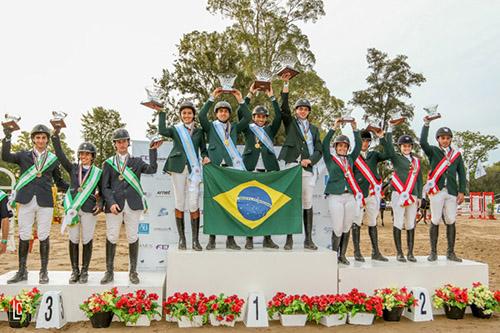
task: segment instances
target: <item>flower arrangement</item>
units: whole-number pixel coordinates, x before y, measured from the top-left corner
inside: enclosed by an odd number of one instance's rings
[[[447,284],[440,288],[435,290],[435,294],[433,296],[433,304],[435,308],[452,307],[456,307],[460,309],[465,309],[469,303],[468,292],[467,288],[460,288],[455,286],[451,284]]]
[[[186,292],[182,293],[178,292],[173,295],[174,296],[169,296],[163,304],[164,312],[174,318],[179,319],[184,316],[189,318],[189,320],[193,320],[193,317],[198,316],[203,316],[203,322],[206,322],[208,313],[208,309],[207,302],[210,300],[202,293],[193,293],[189,294]]]
[[[309,314],[309,320],[313,320],[317,323],[319,323],[322,317],[331,315],[335,314],[340,315],[340,319],[343,319],[348,314],[349,310],[349,302],[347,296],[342,294],[336,295],[327,295],[315,296],[311,297],[311,308]]]
[[[217,298],[215,295],[210,296],[207,304],[210,314],[212,324],[230,326],[234,325],[235,320],[240,317],[244,301],[244,300],[235,295],[225,297],[224,294],[220,294]]]
[[[360,292],[355,288],[351,292],[347,294],[347,298],[350,303],[349,305],[350,311],[350,315],[354,316],[358,313],[362,312],[373,313],[376,317],[381,317],[383,313],[383,301],[380,297],[376,296],[368,296],[364,293]]]
[[[35,287],[29,290],[22,289],[20,293],[13,297],[1,295],[0,298],[0,307],[5,311],[11,312],[15,310],[14,309],[15,303],[20,304],[22,311],[20,323],[23,324],[29,317],[35,313],[38,306],[40,302],[41,294],[39,290]]]
[[[484,315],[491,315],[495,311],[500,310],[500,291],[491,292],[488,287],[484,285],[479,282],[474,282],[471,290],[469,290],[468,295],[469,302],[471,306],[481,310]]]
[[[135,324],[141,315],[146,315],[149,321],[155,315],[161,315],[158,309],[161,306],[156,302],[159,297],[156,293],[147,294],[146,291],[141,289],[136,291],[135,293],[128,293],[120,295],[116,299],[114,312],[122,322]]]
[[[116,286],[110,290],[99,293],[94,293],[86,300],[80,306],[80,308],[86,315],[89,318],[93,317],[96,313],[105,312],[114,312],[116,305],[116,300],[118,292]]]
[[[306,295],[287,295],[282,292],[278,292],[268,303],[268,313],[269,317],[273,317],[275,313],[283,314],[287,315],[298,314],[308,314],[311,307],[311,298]]]
[[[375,296],[381,297],[382,301],[383,309],[389,311],[395,308],[399,308],[414,307],[417,305],[417,301],[413,295],[408,292],[407,288],[403,287],[404,288],[389,288],[379,289],[375,290]]]

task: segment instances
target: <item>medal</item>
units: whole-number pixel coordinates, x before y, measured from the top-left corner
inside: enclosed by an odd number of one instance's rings
[[[229,146],[229,141],[230,140],[226,139],[225,138],[224,143],[226,146]]]
[[[37,170],[36,177],[39,178],[42,176],[42,172],[48,156],[48,153],[46,152],[41,155],[43,155],[43,159],[40,161],[38,156],[34,152],[32,152],[34,163],[35,169]]]
[[[41,172],[37,172],[36,177],[39,178],[43,175],[42,174]]]
[[[78,187],[77,191],[80,193],[83,191],[82,187]]]
[[[256,149],[260,149],[261,147],[259,143],[256,143],[255,146]]]
[[[124,179],[123,172],[124,174],[127,165],[128,159],[128,154],[127,154],[123,163],[120,163],[120,161],[118,155],[115,156],[115,163],[117,166],[118,171],[120,175],[119,175],[118,179],[121,181],[125,180]]]
[[[121,173],[118,178],[121,182],[122,181],[124,180],[124,177]]]

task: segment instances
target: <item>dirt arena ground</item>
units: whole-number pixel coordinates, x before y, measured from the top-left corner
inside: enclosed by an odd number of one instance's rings
[[[457,230],[457,241],[456,252],[461,257],[483,262],[489,264],[489,282],[491,288],[500,289],[500,220],[490,221],[459,218]],[[359,327],[347,325],[334,329],[346,332],[437,332],[500,332],[500,315],[496,314],[491,320],[483,320],[474,318],[470,315],[466,315],[466,319],[456,321],[448,320],[442,316],[437,316],[434,321],[425,323],[414,323],[404,318],[398,323],[387,323],[380,319],[371,327]],[[51,238],[51,254],[49,270],[69,270],[69,262],[67,246],[67,236],[61,238],[58,227],[53,227]],[[311,332],[331,330],[320,325],[309,324],[304,328],[284,328],[277,322],[271,322],[270,328],[261,329],[246,329],[242,323],[238,323],[234,329],[226,328],[214,328],[209,326],[194,331],[210,332],[255,331],[272,333],[277,332]],[[105,266],[105,226],[104,221],[99,221],[94,242],[94,250],[91,270],[103,270]],[[386,213],[386,226],[379,228],[379,234],[381,250],[387,255],[394,255],[394,247],[392,237],[392,225],[390,221],[390,214]],[[417,225],[415,255],[427,255],[429,250],[428,231],[428,225],[420,223]],[[128,266],[128,255],[123,227],[115,264],[117,270],[126,270]],[[176,324],[161,322],[153,322],[151,328],[135,328],[141,330],[153,332],[186,332],[190,329],[178,329]],[[0,274],[17,268],[17,254],[10,254],[0,255]],[[89,322],[67,324],[61,331],[69,331],[78,333],[92,330]],[[39,269],[38,246],[35,247],[28,263],[30,270]],[[444,228],[440,228],[439,253],[443,254],[446,250],[446,241]],[[364,226],[362,248],[363,254],[368,255],[370,251],[369,240]],[[116,322],[105,332],[120,332],[124,330],[123,324]],[[0,332],[15,332],[9,328],[7,322],[0,322]],[[33,324],[23,331],[35,331]],[[352,256],[352,241],[348,253]]]

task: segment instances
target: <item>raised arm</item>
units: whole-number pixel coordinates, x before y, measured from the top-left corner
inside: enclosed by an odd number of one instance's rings
[[[391,136],[390,137],[388,136],[386,140],[382,141],[381,139],[381,144],[382,144],[384,149],[384,153],[387,155],[387,159],[393,159],[396,155],[392,138],[392,130],[390,128],[389,130],[389,134],[391,134]]]
[[[281,113],[283,124],[287,127],[289,126],[293,119],[292,118],[291,112],[289,104],[289,96],[288,92],[282,92],[281,95]]]
[[[155,174],[157,171],[157,149],[155,148],[150,148],[149,151],[149,164],[141,160],[142,163],[140,167],[141,173],[148,174]]]
[[[333,129],[330,129],[327,134],[323,140],[322,144],[323,158],[327,167],[329,167],[332,163],[333,165],[332,157],[330,151],[330,146],[331,140],[335,132]]]
[[[6,162],[14,163],[18,164],[19,162],[19,157],[18,153],[11,153],[11,142],[10,137],[5,137],[2,142],[2,153],[1,151],[2,160]]]
[[[274,118],[271,124],[271,131],[273,138],[276,136],[280,128],[282,118],[279,105],[275,97],[271,95],[272,108],[273,106],[274,114]]]
[[[432,148],[430,144],[428,143],[429,125],[428,123],[424,123],[423,127],[422,128],[420,139],[420,143],[421,147],[424,152],[428,157],[432,156]]]
[[[350,155],[350,156],[354,162],[359,156],[361,151],[362,140],[361,137],[360,132],[355,126],[353,122],[353,127],[354,145],[353,150]]]
[[[166,112],[162,110],[162,111],[159,112],[158,123],[158,133],[163,136],[172,138],[174,130],[172,127],[167,127],[166,124]]]
[[[392,132],[387,132],[389,133],[385,133],[383,136],[379,137],[380,139],[380,143],[383,148],[382,152],[379,152],[377,155],[378,161],[384,161],[388,159],[389,159],[389,155],[384,147],[387,145],[387,141],[392,142],[393,139]]]
[[[240,103],[237,111],[239,119],[239,120],[236,124],[236,128],[238,133],[239,133],[243,131],[247,128],[251,120],[251,114],[246,103],[242,102],[244,103]],[[241,119],[240,117],[241,114]]]
[[[54,133],[51,137],[55,152],[55,154],[63,167],[70,175],[73,167],[73,163],[68,159],[63,150],[61,145],[60,136],[56,133]]]

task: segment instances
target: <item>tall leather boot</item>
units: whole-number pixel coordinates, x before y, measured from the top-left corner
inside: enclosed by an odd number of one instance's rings
[[[372,246],[372,253],[371,257],[373,261],[374,260],[386,262],[388,261],[388,258],[384,257],[381,253],[378,246],[378,233],[377,226],[369,226],[368,229],[369,234]]]
[[[199,209],[198,211],[190,213],[191,220],[192,240],[192,249],[196,251],[202,251],[202,248],[199,242],[199,238],[200,220],[200,216]]]
[[[106,240],[106,271],[104,276],[101,280],[100,283],[102,284],[106,284],[113,281],[114,279],[114,260],[116,248],[116,244],[111,243],[109,240]]]
[[[184,219],[184,212],[183,212],[179,210],[175,209],[175,216],[177,229],[179,237],[178,248],[180,250],[186,250],[185,226]]]
[[[72,270],[72,272],[69,280],[69,284],[75,284],[79,279],[80,274],[79,269],[79,244],[77,243],[73,243],[70,239],[69,241],[69,252]]]
[[[212,250],[216,248],[216,236],[214,235],[209,235],[209,242],[207,243],[206,250]]]
[[[23,240],[19,239],[18,257],[19,267],[18,271],[16,273],[12,278],[7,281],[8,284],[11,284],[23,281],[27,281],[28,277],[28,273],[26,265],[27,261],[29,246],[30,241],[28,240]]]
[[[304,209],[303,212],[303,220],[305,232],[304,248],[307,249],[313,250],[317,250],[317,246],[314,243],[312,239],[312,235],[313,215],[313,209],[311,208],[309,209]]]
[[[447,229],[447,240],[448,244],[447,253],[447,259],[451,261],[460,262],[462,262],[462,259],[456,256],[454,250],[456,235],[456,224],[454,223],[452,224],[448,224],[446,225]]]
[[[361,253],[360,248],[360,236],[361,228],[357,224],[353,224],[352,227],[352,235],[354,250],[354,256],[355,260],[361,262],[365,262],[365,260]]]
[[[49,255],[49,251],[50,243],[49,238],[48,236],[45,240],[38,242],[40,243],[39,250],[40,248],[40,253],[41,267],[39,275],[39,283],[42,284],[47,284],[49,281],[48,273],[47,266],[48,268]]]
[[[264,236],[263,245],[264,248],[278,249],[279,247],[278,245],[274,243],[270,235],[266,235],[268,236]]]
[[[401,237],[401,230],[396,227],[393,227],[393,236],[397,252],[397,256],[396,257],[397,261],[404,262],[406,262],[406,259],[403,254],[402,248]]]
[[[408,249],[407,256],[407,260],[411,262],[415,262],[417,261],[413,254],[414,242],[415,228],[414,228],[410,230],[407,230],[407,245]]]
[[[138,239],[133,243],[129,243],[129,279],[132,284],[138,284],[140,281],[138,277],[137,269],[137,265],[139,248],[139,241]]]
[[[228,249],[237,250],[241,250],[241,247],[237,245],[237,243],[235,241],[234,236],[227,236],[226,241],[226,248]]]
[[[286,242],[284,246],[284,250],[292,250],[293,248],[293,236],[292,234],[288,234],[286,240]]]
[[[349,241],[350,231],[349,231],[342,234],[340,244],[340,254],[338,259],[339,263],[346,264],[344,265],[348,265],[351,263],[347,260],[346,255],[346,253]]]
[[[438,257],[437,252],[437,247],[439,232],[439,225],[435,225],[435,224],[431,222],[430,224],[429,233],[430,238],[431,252],[427,259],[428,261],[432,262],[436,261]]]
[[[90,240],[88,243],[83,245],[82,266],[80,274],[79,283],[84,284],[88,282],[88,272],[90,261],[91,261],[93,244],[93,240]]]
[[[339,251],[341,239],[341,237],[338,237],[334,234],[336,233],[332,231],[331,242],[332,247],[332,251],[338,252],[337,253],[337,258],[339,255]]]
[[[253,237],[249,236],[245,238],[247,239],[246,240],[245,249],[246,249],[250,250],[254,248],[253,241]]]

